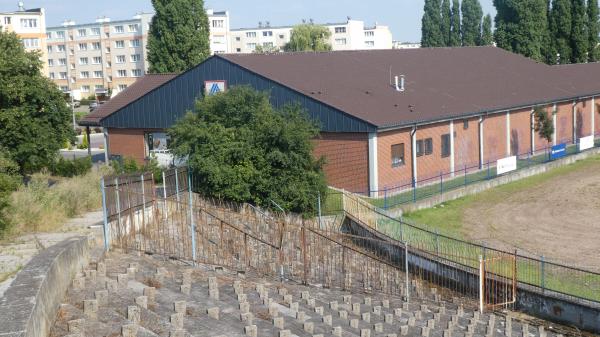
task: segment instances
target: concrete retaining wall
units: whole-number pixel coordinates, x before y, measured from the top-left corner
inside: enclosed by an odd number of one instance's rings
[[[412,203],[403,204],[388,210],[386,213],[393,217],[399,217],[405,212],[410,212],[429,208],[447,201],[454,200],[466,196],[476,194],[491,188],[523,179],[535,175],[546,172],[555,168],[561,167],[592,156],[600,154],[600,148],[594,148],[584,152],[566,157],[550,162],[533,166],[500,176],[492,179],[474,183],[463,187],[452,190]]]
[[[40,337],[47,336],[54,320],[59,307],[75,273],[87,264],[90,255],[91,241],[86,237],[76,237],[61,242],[43,251],[33,258],[17,275],[15,279],[0,300],[0,337]]]

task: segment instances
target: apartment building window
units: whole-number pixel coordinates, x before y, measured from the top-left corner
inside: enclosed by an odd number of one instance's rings
[[[127,85],[125,84],[119,84],[118,86],[118,90],[121,91],[126,89],[127,87]]]
[[[11,24],[11,17],[4,17],[4,23],[7,25]]]
[[[114,26],[114,32],[117,33],[124,33],[124,27],[121,25],[117,26]]]
[[[264,38],[265,37],[269,37],[273,36],[273,32],[271,31],[264,31],[262,33]]]
[[[60,90],[64,92],[67,92],[68,90],[68,86],[60,86]]]
[[[106,67],[109,68],[110,68],[112,64],[111,65],[111,61],[107,61],[106,63]]]
[[[125,70],[118,70],[117,75],[119,77],[126,77],[127,75],[127,71]]]
[[[215,28],[223,28],[224,26],[224,20],[213,20],[212,23],[212,27]]]
[[[346,27],[335,27],[335,33],[346,33]]]
[[[433,147],[432,138],[428,138],[424,139],[418,140],[416,142],[417,153],[415,154],[418,156],[429,155],[433,153]]]
[[[338,45],[346,45],[347,43],[347,39],[345,38],[336,38],[335,40],[335,44]]]
[[[142,59],[141,58],[140,54],[134,54],[130,56],[131,62],[138,62]]]
[[[69,35],[69,40],[71,41],[75,40],[74,39],[73,35]]]
[[[58,31],[56,32],[57,38],[62,39],[66,38],[65,37],[65,32],[63,31]]]
[[[445,134],[441,136],[441,154],[442,158],[445,158],[450,156],[450,134]]]
[[[108,38],[110,37],[110,32],[105,32],[105,37]]]
[[[107,46],[105,49],[106,54],[107,53],[110,53],[111,52],[110,47]]]
[[[102,78],[103,76],[103,72],[101,71],[94,71],[94,78]]]
[[[132,24],[128,25],[128,31],[131,32],[136,32],[140,29],[139,28],[138,24]]]
[[[53,67],[54,65],[54,61],[53,59],[49,59],[48,62],[49,67]]]
[[[90,86],[88,85],[84,85],[82,86],[81,87],[81,91],[87,93],[90,91]]]
[[[89,71],[83,71],[81,72],[80,73],[80,78],[84,79],[88,79],[90,76]]]
[[[66,46],[64,45],[57,45],[57,51],[60,52],[65,52],[66,50]]]
[[[280,34],[279,37],[280,39],[284,39],[285,37],[285,35],[284,34]]]
[[[67,79],[67,72],[60,72],[59,75],[60,79]]]
[[[101,29],[97,27],[93,27],[92,29],[91,27],[91,34],[89,35],[95,36],[99,36],[101,32],[100,30]]]
[[[270,48],[274,46],[273,42],[265,42],[261,45],[263,45],[263,47],[268,48]]]
[[[74,70],[75,68],[75,63],[71,63],[70,68],[70,69]]]
[[[102,58],[97,56],[98,57],[93,57],[93,62],[91,63],[96,64],[101,64],[102,60]]]
[[[59,58],[58,60],[58,64],[62,66],[65,66],[66,64],[66,58]]]
[[[124,40],[117,40],[119,41],[115,41],[115,48],[124,48],[125,44],[124,45]]]
[[[92,44],[92,48],[90,49],[95,50],[100,50],[101,48],[101,43],[99,42],[93,42]]]
[[[241,48],[236,48],[236,52],[239,52],[237,53],[241,52]]]
[[[366,46],[369,47],[374,47],[374,41],[365,41]]]
[[[365,37],[374,37],[374,31],[365,31]]]
[[[52,46],[47,46],[47,51],[48,53],[52,53],[53,49]]]
[[[117,55],[116,58],[116,63],[124,63],[126,62],[125,57],[125,55]]]
[[[54,72],[50,72],[49,74],[49,78],[51,79],[55,79],[55,73]]]
[[[84,37],[88,34],[87,33],[86,29],[78,29],[78,33],[77,33],[79,37]]]
[[[71,48],[69,51],[70,56],[71,55],[74,55],[74,49]]]
[[[107,78],[108,83],[109,82],[112,82],[112,76],[109,75]]]
[[[86,65],[90,62],[89,61],[88,57],[80,57],[79,60],[79,64],[82,65]]]
[[[95,89],[96,91],[99,90],[104,89],[103,85],[95,85]]]
[[[71,83],[75,83],[76,82],[76,78],[74,77],[75,76],[71,77]]]
[[[47,39],[52,39],[52,32],[48,32],[46,33]]]
[[[37,38],[24,38],[26,39],[22,39],[23,44],[25,48],[35,48],[39,47],[39,39]]]
[[[255,38],[257,36],[256,32],[246,32],[246,37],[249,38]]]
[[[251,50],[255,50],[256,48],[256,43],[248,43],[247,42],[246,47]]]
[[[135,40],[130,40],[129,43],[130,47],[139,47],[140,45],[140,40],[138,39],[133,39]]]
[[[22,29],[23,28],[37,28],[37,19],[22,19],[20,21]]]
[[[88,46],[87,47],[87,43],[79,43],[78,48],[80,49],[78,50],[85,51],[86,51]]]
[[[391,145],[391,147],[392,167],[397,167],[405,165],[405,154],[404,143],[399,143],[401,144],[397,144]]]
[[[142,75],[142,70],[140,69],[133,69],[132,72],[132,77],[141,77]]]
[[[236,39],[236,41],[241,41],[241,37],[237,36]]]

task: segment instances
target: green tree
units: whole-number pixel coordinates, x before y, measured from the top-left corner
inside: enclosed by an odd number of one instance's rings
[[[500,48],[526,56],[538,61],[545,61],[547,53],[548,31],[547,8],[547,0],[494,0],[494,6],[496,7],[497,13],[495,20],[495,29],[494,39]]]
[[[169,72],[176,73],[184,71],[200,63],[210,56],[209,31],[208,17],[204,9],[204,0],[152,0],[155,13],[151,23],[148,39],[148,49],[149,73],[165,73]]]
[[[586,62],[588,58],[588,46],[589,40],[587,30],[587,17],[585,0],[573,0],[572,11],[571,45],[572,52],[571,59],[571,63],[579,63]]]
[[[450,6],[450,0],[443,0],[441,10],[441,30],[444,40],[444,46],[450,46],[450,41],[452,25],[452,12]]]
[[[492,45],[493,43],[492,23],[492,19],[490,15],[488,14],[483,18],[482,29],[481,38],[479,42],[479,45],[485,46]]]
[[[64,99],[63,94],[54,83],[42,74],[42,65],[39,52],[26,52],[21,41],[16,34],[0,31],[0,148],[4,148],[9,158],[17,163],[21,173],[30,173],[50,164],[66,140],[72,140],[74,136],[71,124],[71,113]]]
[[[545,139],[550,143],[554,134],[554,128],[552,119],[548,115],[547,111],[542,107],[537,106],[534,110],[534,118],[535,120],[534,125],[534,129],[541,137]]]
[[[10,203],[10,196],[12,192],[17,189],[19,181],[19,166],[11,160],[8,151],[4,150],[0,147],[0,237],[2,237],[3,231],[4,233],[9,226],[9,221],[6,213]]]
[[[457,47],[462,45],[461,25],[461,21],[460,6],[459,0],[453,0],[452,10],[451,31],[449,42],[449,46]]]
[[[564,64],[571,62],[571,46],[570,42],[571,38],[572,20],[572,11],[571,0],[553,0],[549,23],[551,35],[551,42],[558,56],[558,63]]]
[[[480,4],[478,0],[463,0],[461,9],[462,11],[462,40],[463,46],[474,46],[479,44],[481,39],[481,28],[483,12]]]
[[[275,53],[280,51],[278,47],[274,46],[269,46],[257,45],[253,53],[260,54],[271,53]]]
[[[290,41],[284,46],[284,51],[288,52],[303,51],[329,51],[332,49],[330,44],[328,42],[331,33],[327,27],[319,25],[309,24],[301,24],[293,27],[290,37]]]
[[[598,49],[600,30],[599,13],[598,0],[588,0],[587,8],[588,32],[588,62],[594,62],[599,61],[600,57]]]
[[[440,47],[444,46],[444,38],[441,27],[442,27],[441,4],[440,0],[425,0],[424,11],[422,19],[422,30],[421,47]]]
[[[310,120],[299,106],[295,105],[277,109],[272,106],[267,92],[259,92],[247,86],[236,86],[224,93],[206,97],[198,101],[194,113],[189,113],[177,123],[169,132],[172,141],[171,148],[177,156],[188,157],[188,164],[193,171],[201,193],[208,196],[239,202],[246,202],[270,208],[273,200],[288,211],[314,215],[316,206],[315,199],[317,194],[325,195],[326,185],[322,168],[324,161],[313,157],[313,140],[319,133],[318,127]]]

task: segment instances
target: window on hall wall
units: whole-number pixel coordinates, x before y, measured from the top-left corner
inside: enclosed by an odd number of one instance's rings
[[[423,140],[417,140],[416,143],[416,156],[418,157],[423,155],[424,151]]]
[[[464,120],[463,123],[463,129],[465,130],[469,128],[469,122],[468,120]]]
[[[405,158],[404,143],[399,143],[401,144],[395,144],[391,146],[392,167],[396,167],[403,166],[405,163]]]
[[[450,155],[450,134],[445,134],[441,136],[441,154],[442,158],[449,157]]]
[[[424,148],[425,154],[425,155],[429,155],[433,153],[433,145],[432,138],[428,138],[424,140],[424,144],[425,150]]]

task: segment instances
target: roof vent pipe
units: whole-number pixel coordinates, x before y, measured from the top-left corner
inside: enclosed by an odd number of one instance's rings
[[[403,92],[404,92],[405,88],[404,83],[404,75],[399,76],[395,76],[395,87],[396,91]]]

